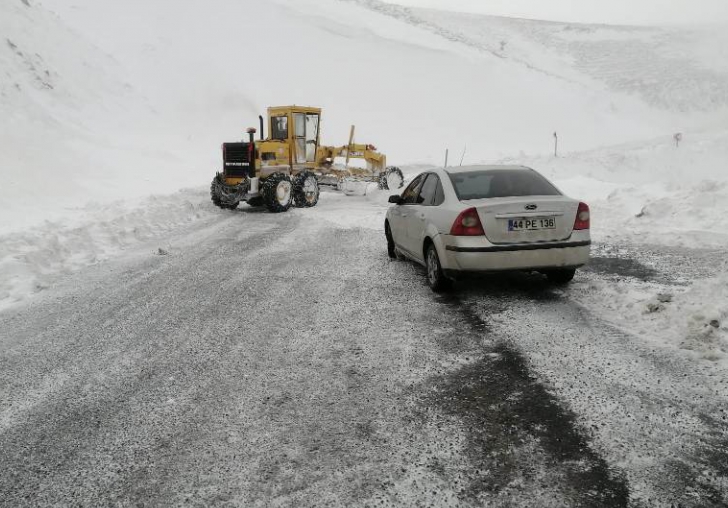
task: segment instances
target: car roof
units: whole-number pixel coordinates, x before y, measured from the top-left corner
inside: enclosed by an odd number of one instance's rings
[[[517,170],[534,171],[530,168],[522,165],[470,165],[466,166],[452,167],[442,168],[448,173],[455,174],[460,173],[477,171],[498,170]]]

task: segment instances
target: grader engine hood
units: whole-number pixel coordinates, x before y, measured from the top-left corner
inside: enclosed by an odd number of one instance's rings
[[[248,176],[250,177],[255,176],[255,144],[247,142],[231,142],[222,144],[223,158],[223,174],[227,177],[238,178]]]

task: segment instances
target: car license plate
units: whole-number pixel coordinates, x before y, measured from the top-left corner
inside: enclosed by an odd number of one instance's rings
[[[533,231],[555,229],[555,218],[551,217],[534,217],[532,218],[526,218],[508,219],[508,232]]]

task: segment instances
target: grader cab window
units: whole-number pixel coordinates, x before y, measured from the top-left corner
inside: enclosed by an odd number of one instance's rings
[[[306,156],[307,162],[311,162],[315,161],[318,137],[319,119],[319,115],[315,114],[308,114],[306,117]]]
[[[271,138],[275,140],[288,140],[288,116],[277,116],[271,118]]]
[[[317,147],[319,122],[319,114],[314,114],[294,113],[294,133],[296,153],[296,162],[301,164],[307,162],[315,162],[316,151]]]

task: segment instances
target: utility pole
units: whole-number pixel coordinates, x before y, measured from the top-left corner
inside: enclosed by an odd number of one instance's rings
[[[448,166],[449,149],[446,149],[445,158],[445,162],[444,167],[447,168]]]
[[[555,132],[553,133],[554,139],[554,156],[557,157],[558,157],[558,136],[557,132]]]
[[[676,142],[676,147],[679,148],[680,143],[682,140],[682,133],[676,133],[674,136],[675,144]]]
[[[463,164],[464,159],[467,149],[467,145],[465,145],[464,148],[461,158],[460,162],[460,166],[464,165]]]

